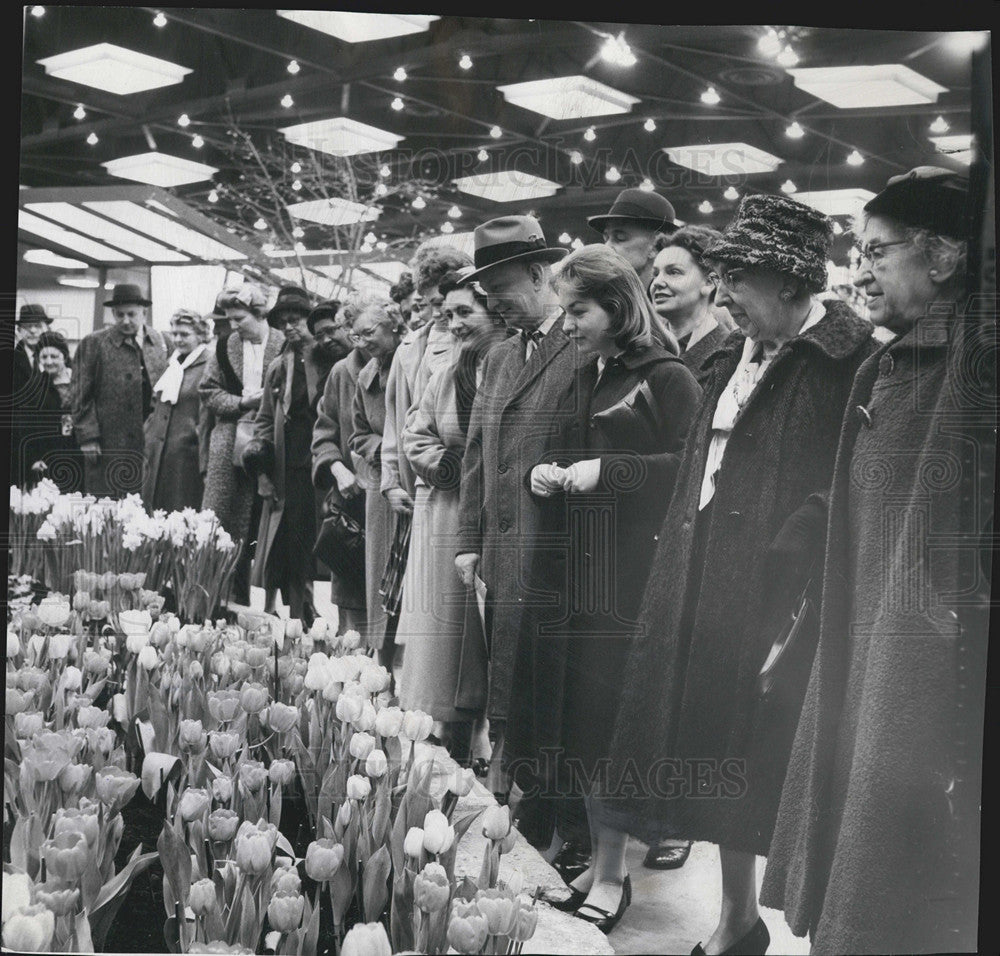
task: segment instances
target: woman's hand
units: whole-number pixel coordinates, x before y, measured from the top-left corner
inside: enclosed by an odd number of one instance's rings
[[[343,498],[348,499],[353,497],[361,492],[356,475],[341,462],[337,461],[332,464],[332,473],[337,485],[338,491]]]
[[[401,488],[394,488],[385,492],[385,496],[394,512],[400,514],[412,514],[414,505],[413,500],[409,494]]]
[[[550,497],[563,491],[565,470],[556,464],[539,464],[533,468],[530,475],[530,489],[533,495],[543,497]]]
[[[589,493],[595,491],[599,484],[601,465],[600,459],[593,459],[574,463],[564,470],[562,487],[568,493]]]
[[[239,407],[245,411],[259,408],[263,394],[263,387],[245,395],[240,400]]]

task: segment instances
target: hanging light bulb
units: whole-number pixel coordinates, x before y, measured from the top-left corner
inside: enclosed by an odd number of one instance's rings
[[[204,144],[204,139],[200,134],[196,134],[192,139],[192,146],[197,149],[203,148]]]
[[[589,142],[593,142],[597,137],[594,127],[590,125],[587,129],[583,135],[584,139]]]
[[[374,246],[377,240],[377,236],[373,232],[369,231],[364,237],[364,243],[370,245]]]
[[[725,191],[723,195],[726,200],[730,201],[735,201],[739,199],[739,193],[734,186],[729,186]]]
[[[834,220],[832,227],[833,233],[836,235],[841,235],[844,231],[842,226],[838,221]]]
[[[31,11],[32,16],[39,18],[43,17],[46,11],[44,6],[39,6],[35,5],[37,6],[32,6]]]
[[[849,165],[856,166],[862,165],[865,161],[864,156],[859,151],[855,149],[847,156],[846,161]]]
[[[583,161],[583,156],[581,152],[575,150],[570,153],[570,162],[575,165],[580,165]]]
[[[655,131],[657,127],[655,122],[651,117],[644,122],[644,128],[647,132],[651,132]]]
[[[781,51],[781,44],[776,31],[772,28],[768,28],[767,32],[758,40],[757,48],[762,55],[768,57],[774,57]]]
[[[422,196],[418,195],[412,200],[411,204],[412,208],[418,210],[423,210],[426,206],[426,202]]]
[[[404,101],[399,97],[395,97],[390,104],[392,109],[396,111],[402,111],[405,106]]]
[[[87,114],[82,104],[79,104],[73,113],[74,118],[78,120],[83,120]]]
[[[701,102],[707,105],[715,105],[720,102],[721,98],[713,86],[709,86],[700,96]]]
[[[786,45],[782,51],[778,54],[776,59],[779,65],[785,68],[790,68],[795,66],[799,61],[799,57],[790,44]]]
[[[796,192],[797,188],[793,181],[788,178],[780,187],[783,192],[787,194],[791,194]]]
[[[479,162],[484,162],[488,160],[489,156],[488,152],[485,148],[481,148],[477,154],[477,158]]]
[[[459,67],[464,70],[468,70],[472,68],[473,62],[468,54],[463,54],[458,63]]]
[[[503,132],[499,126],[495,125],[490,129],[490,136],[495,139],[502,138]]]
[[[804,137],[805,131],[797,121],[793,121],[785,130],[785,135],[790,138],[795,139],[799,139]]]
[[[449,217],[454,219],[461,218],[463,213],[461,209],[456,204],[449,208],[448,213],[447,213]]]
[[[307,252],[305,244],[298,240],[293,247],[295,252],[301,254]]]
[[[454,232],[454,227],[451,222],[446,220],[441,226],[440,229],[441,233],[450,234]]]
[[[159,28],[165,27],[167,23],[167,19],[165,15],[160,11],[158,11],[155,16],[153,20],[153,25]]]
[[[406,80],[408,75],[405,69],[401,66],[394,71],[393,78],[398,82],[402,82]]]
[[[622,33],[615,37],[609,36],[601,47],[600,56],[607,62],[616,66],[627,67],[635,65],[637,59],[625,39]]]
[[[572,241],[572,237],[566,232],[562,232],[558,238],[558,242],[562,244],[570,244]]]
[[[583,248],[584,244],[578,237],[572,240],[571,247],[574,249],[578,249]]]
[[[294,105],[294,101],[291,95],[286,93],[284,97],[281,99],[280,104],[282,107],[287,109],[292,107]]]
[[[292,190],[297,192],[301,190],[303,185],[299,179],[295,179],[291,185]]]
[[[297,174],[301,172],[302,168],[301,163],[294,161],[291,166],[290,169],[293,174]]]
[[[296,59],[292,59],[288,64],[286,68],[290,74],[295,75],[299,73],[301,68]]]
[[[383,178],[387,178],[391,175],[391,171],[389,165],[383,164],[379,170],[379,175]]]
[[[91,132],[88,136],[86,140],[87,143],[92,146],[97,144],[99,141],[99,139],[95,132]]]
[[[712,204],[708,200],[704,200],[698,207],[699,211],[704,214],[709,214],[713,212],[714,208]]]
[[[267,225],[266,221],[262,218],[258,218],[254,223],[254,228],[260,231],[267,229]]]
[[[295,226],[292,231],[292,236],[297,239],[300,239],[304,237],[305,233],[304,229],[299,226]]]
[[[388,194],[389,190],[386,184],[380,182],[376,185],[375,190],[375,194],[380,197],[384,197]]]
[[[191,121],[188,114],[184,113],[180,115],[177,121],[178,125],[182,127],[187,127]]]
[[[209,202],[213,203],[217,203],[219,199],[218,190],[212,189],[209,193],[207,198]]]
[[[648,178],[644,178],[639,186],[640,189],[647,192],[654,191],[654,185],[652,181]]]
[[[388,245],[386,241],[380,239],[375,245],[376,249],[380,251],[386,250]]]
[[[266,242],[261,245],[262,251],[266,253],[272,253],[275,249],[274,242]]]
[[[614,183],[621,179],[621,174],[616,166],[610,166],[604,175],[607,182]]]
[[[943,116],[939,115],[930,125],[929,130],[936,134],[941,134],[946,132],[949,130],[950,126],[944,118]]]

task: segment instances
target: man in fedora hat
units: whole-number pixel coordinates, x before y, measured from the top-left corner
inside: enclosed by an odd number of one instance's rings
[[[554,440],[559,423],[552,411],[578,371],[578,355],[563,330],[563,315],[550,288],[551,265],[565,255],[565,250],[547,248],[539,222],[528,215],[494,218],[474,230],[475,268],[461,283],[477,281],[487,294],[488,308],[521,333],[498,344],[488,353],[471,415],[460,489],[459,546],[455,564],[464,583],[472,588],[477,575],[486,585],[492,610],[488,626],[490,649],[489,688],[487,711],[492,736],[500,739],[508,715],[513,668],[520,635],[537,624],[528,589],[544,509],[552,505],[532,495],[524,478]],[[588,865],[586,826],[571,826],[584,818],[579,806],[573,813],[573,799],[548,796],[521,804],[538,825],[532,841],[549,848],[545,855],[556,864],[578,867],[561,871],[570,880]]]
[[[638,274],[644,288],[648,289],[653,277],[652,270],[657,250],[656,243],[658,236],[671,233],[678,228],[673,207],[666,198],[655,192],[636,189],[626,189],[619,193],[612,206],[606,214],[588,217],[588,225],[603,236],[604,242],[625,258]]]
[[[23,429],[33,411],[38,409],[44,390],[44,379],[38,358],[38,343],[41,335],[51,323],[43,307],[36,304],[26,304],[20,307],[14,328],[16,343],[14,347],[11,393],[11,483],[21,485],[30,483],[31,479],[29,472],[31,461],[23,460],[22,450],[26,433]]]
[[[84,336],[78,347],[73,385],[73,419],[77,440],[84,455],[84,486],[87,493],[99,496],[120,497],[141,491],[144,465],[144,423],[152,408],[152,386],[166,370],[168,356],[163,337],[146,324],[147,308],[151,303],[134,283],[118,283],[113,289],[111,299],[104,304],[111,309],[116,324]]]

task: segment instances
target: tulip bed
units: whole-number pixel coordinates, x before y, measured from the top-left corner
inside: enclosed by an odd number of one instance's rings
[[[163,611],[163,602],[141,598],[142,570],[104,571],[94,567],[68,576],[77,590],[71,595],[23,588],[9,609],[4,778],[3,946],[18,952],[101,952],[120,926],[135,883],[152,878],[163,887],[163,938],[169,951],[296,954],[479,953],[518,953],[534,932],[538,911],[518,879],[499,881],[499,862],[517,838],[505,806],[458,812],[458,800],[474,786],[471,770],[455,770],[441,796],[432,793],[433,763],[416,758],[417,746],[432,730],[428,714],[401,711],[389,693],[390,674],[362,649],[357,632],[336,636],[321,618],[305,633],[299,622],[245,614],[238,621],[190,622]],[[138,800],[156,809],[155,850],[120,853],[127,815]],[[488,838],[477,879],[454,873],[458,843],[473,824]],[[113,597],[102,618],[92,614],[94,579],[80,575],[99,575]]]

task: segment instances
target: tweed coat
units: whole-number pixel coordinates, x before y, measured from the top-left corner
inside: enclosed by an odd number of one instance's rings
[[[715,356],[703,401],[691,429],[643,599],[639,632],[624,672],[630,705],[620,710],[611,750],[610,795],[619,794],[611,805],[624,816],[619,825],[649,840],[667,832],[761,855],[767,852],[794,724],[794,714],[780,723],[757,711],[755,680],[789,609],[771,599],[774,581],[765,563],[769,548],[787,519],[812,496],[824,502],[830,486],[840,422],[857,366],[873,350],[872,327],[842,303],[829,304],[818,324],[781,346],[735,422],[716,481],[701,563],[693,561],[700,494],[716,405],[739,362],[745,338],[736,332]],[[637,769],[644,781],[637,794],[620,791]],[[783,568],[779,574],[793,575],[815,555],[799,555],[795,566]]]
[[[241,395],[229,393],[214,348],[209,355],[206,371],[199,389],[203,403],[215,418],[209,441],[209,458],[202,507],[213,510],[223,526],[235,540],[247,541],[250,529],[249,525],[256,485],[242,468],[233,467],[232,459],[236,433],[236,423],[244,414],[239,407]],[[228,358],[237,376],[241,379],[243,371],[243,341],[235,332],[229,335],[226,345]],[[265,371],[284,345],[284,334],[270,327],[264,351],[264,367]]]
[[[142,490],[145,439],[140,353],[138,344],[115,325],[87,335],[80,341],[75,357],[73,383],[73,421],[78,445],[99,441],[102,453],[94,463],[85,462],[85,489],[90,495],[119,497]],[[167,352],[162,335],[146,325],[143,332],[142,357],[151,387],[166,370]]]
[[[366,501],[365,524],[366,591],[368,639],[369,646],[377,649],[383,646],[388,620],[379,592],[393,537],[393,511],[381,492],[381,443],[387,414],[385,382],[389,371],[381,375],[378,358],[372,358],[360,372],[353,401],[353,429],[350,440],[351,450],[356,456],[356,475],[365,489]]]
[[[491,607],[489,693],[487,715],[492,722],[507,718],[516,648],[529,608],[551,606],[551,597],[534,591],[531,582],[536,537],[544,513],[555,506],[532,495],[523,477],[555,439],[570,411],[558,411],[560,398],[579,372],[580,358],[563,330],[562,314],[525,364],[525,345],[520,335],[498,343],[485,357],[482,380],[471,413],[461,478],[459,539],[456,553],[478,553],[481,559],[477,572],[487,586]]]
[[[996,349],[994,328],[961,343],[955,317],[928,317],[867,360],[859,370],[843,423],[832,490],[819,644],[790,761],[762,890],[762,903],[782,908],[794,933],[811,932],[813,953],[896,953],[976,951],[981,744],[990,579],[988,533],[992,521],[995,448],[995,382],[971,381]]]
[[[207,413],[201,406],[199,386],[208,364],[207,347],[184,371],[177,402],[173,404],[159,400],[154,392],[154,409],[145,424],[145,469],[142,493],[143,501],[149,511],[162,509],[168,512],[201,507],[203,492],[203,480],[199,465],[199,442],[201,423]]]
[[[704,386],[711,373],[711,366],[706,364],[710,356],[722,346],[731,333],[720,325],[716,325],[713,329],[700,338],[681,355],[682,360],[692,373],[700,386]]]

